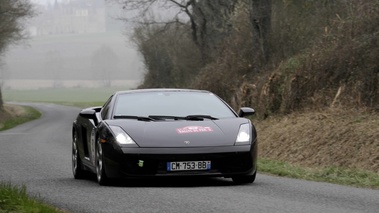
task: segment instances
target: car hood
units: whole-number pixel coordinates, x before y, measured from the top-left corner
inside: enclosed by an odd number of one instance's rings
[[[244,118],[231,118],[229,119],[194,121],[157,121],[151,122],[134,120],[128,119],[108,120],[107,124],[121,127],[141,148],[153,147],[202,147],[206,146],[210,147],[215,146],[229,146],[234,145],[241,124],[250,122]]]

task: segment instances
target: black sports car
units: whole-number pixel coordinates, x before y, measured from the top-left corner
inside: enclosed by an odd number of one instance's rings
[[[72,163],[73,175],[77,179],[86,177],[88,172],[96,173],[98,184],[106,186],[112,178],[133,177],[188,176],[210,176],[232,178],[235,183],[240,184],[254,182],[256,176],[257,142],[257,136],[255,128],[249,119],[242,117],[252,115],[256,112],[251,108],[245,107],[241,108],[238,114],[224,101],[216,95],[207,91],[183,89],[143,89],[139,90],[121,91],[111,96],[102,107],[94,107],[83,109],[79,114],[73,124],[72,133]]]

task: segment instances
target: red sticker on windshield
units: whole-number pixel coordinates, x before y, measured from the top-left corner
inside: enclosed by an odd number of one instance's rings
[[[214,130],[210,127],[196,126],[189,126],[185,127],[176,129],[177,133],[179,134],[196,133],[207,132],[211,132]]]

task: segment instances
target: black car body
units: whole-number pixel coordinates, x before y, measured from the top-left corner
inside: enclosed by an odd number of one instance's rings
[[[254,114],[254,109],[245,107],[241,108],[238,114],[224,101],[216,95],[210,92],[201,90],[175,89],[142,89],[140,90],[120,91],[111,96],[102,107],[94,107],[83,109],[79,114],[73,124],[72,133],[72,157],[73,173],[75,178],[84,178],[88,172],[96,173],[99,185],[106,185],[112,178],[133,177],[186,176],[210,176],[232,178],[235,183],[252,183],[256,178],[257,136],[254,126],[249,119],[242,117]]]

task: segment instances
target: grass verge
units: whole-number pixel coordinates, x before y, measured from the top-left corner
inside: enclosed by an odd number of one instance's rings
[[[56,103],[60,102],[79,103],[100,102],[104,103],[111,95],[117,91],[123,90],[127,90],[127,88],[115,87],[113,88],[53,88],[30,90],[19,90],[3,89],[3,95],[4,101],[9,102],[43,102]]]
[[[10,183],[6,183],[0,182],[0,213],[7,212],[27,213],[31,212],[48,213],[56,213],[61,212],[53,207],[49,206],[29,197],[26,192],[26,187],[24,186],[18,187],[14,186]]]
[[[265,159],[258,159],[258,171],[262,173],[280,176],[313,181],[333,183],[335,184],[351,186],[360,187],[366,188],[379,189],[379,174],[374,172],[362,170],[354,169],[346,169],[337,167],[315,168],[309,168],[292,165],[287,163],[273,160]]]
[[[6,130],[14,127],[20,124],[39,118],[41,115],[41,113],[33,108],[28,106],[23,106],[21,107],[17,107],[19,108],[19,112],[15,113],[5,110],[2,112],[0,112],[3,115],[0,115],[2,119],[0,119],[0,131]]]
[[[51,103],[61,105],[70,106],[74,107],[85,108],[97,106],[103,106],[105,102],[106,101],[102,102],[62,102],[59,101],[55,102],[41,102],[44,103]]]

